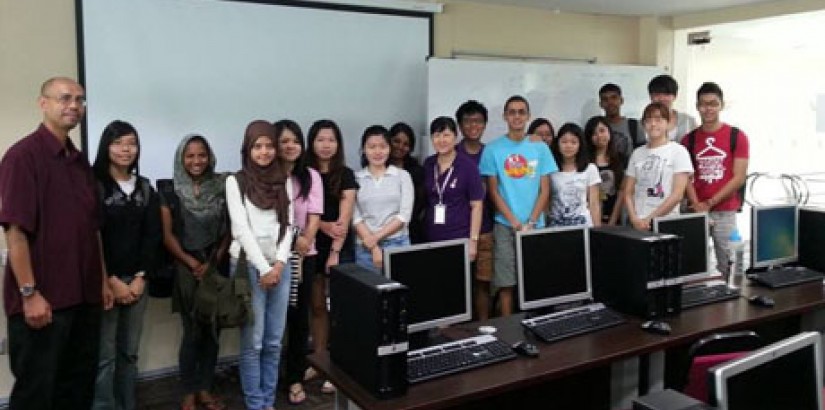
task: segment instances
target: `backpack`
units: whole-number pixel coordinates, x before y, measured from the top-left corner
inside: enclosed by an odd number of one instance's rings
[[[148,279],[147,290],[150,296],[158,298],[169,298],[173,293],[176,272],[175,259],[173,255],[167,251],[161,240],[157,255],[157,267],[150,272],[147,272]],[[165,201],[171,212],[174,226],[173,230],[178,236],[182,228],[182,223],[179,213],[180,202],[178,197],[174,190],[174,184],[172,179],[157,179],[156,184],[158,193]]]
[[[695,151],[696,129],[693,129],[688,135],[687,148],[695,170],[696,167],[694,151]],[[731,127],[730,138],[730,150],[731,154],[736,152],[737,143],[739,131],[738,127]],[[740,199],[740,205],[736,212],[741,212],[745,201],[746,182],[736,191]]]

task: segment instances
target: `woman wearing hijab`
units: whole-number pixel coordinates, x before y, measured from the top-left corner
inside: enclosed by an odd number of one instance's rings
[[[242,159],[242,170],[226,179],[226,190],[233,240],[230,247],[233,275],[248,275],[251,287],[251,303],[254,315],[254,322],[241,327],[241,347],[239,367],[246,408],[252,410],[273,409],[278,378],[282,339],[285,325],[289,294],[290,272],[288,262],[292,246],[293,233],[289,228],[292,224],[293,210],[289,199],[292,195],[292,185],[288,181],[287,175],[276,159],[277,143],[274,126],[268,122],[259,120],[251,123],[247,126],[241,151]],[[238,271],[238,260],[241,256],[241,250],[245,254],[247,271]]]
[[[199,135],[188,135],[180,142],[175,155],[173,189],[165,189],[158,185],[161,192],[161,215],[164,245],[176,260],[177,274],[172,303],[173,311],[180,312],[183,326],[183,338],[179,352],[179,366],[184,393],[181,410],[195,410],[198,403],[204,408],[210,410],[222,410],[227,407],[222,401],[210,393],[219,350],[218,341],[211,328],[201,325],[191,316],[194,292],[198,281],[204,274],[211,263],[220,266],[225,257],[229,241],[227,225],[225,189],[225,175],[215,173],[216,159],[206,139]]]

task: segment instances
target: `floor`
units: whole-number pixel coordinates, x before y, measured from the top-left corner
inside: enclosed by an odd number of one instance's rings
[[[181,396],[179,380],[175,375],[151,380],[146,380],[139,382],[137,389],[138,410],[176,410],[180,408],[179,404]],[[287,400],[286,391],[279,391],[276,400],[276,408],[281,409],[306,410],[330,410],[334,408],[334,395],[320,393],[322,380],[316,379],[305,383],[305,389],[308,398],[302,405],[290,405]],[[245,409],[243,402],[237,368],[233,366],[219,369],[215,378],[215,392],[224,399],[230,410],[241,410]]]

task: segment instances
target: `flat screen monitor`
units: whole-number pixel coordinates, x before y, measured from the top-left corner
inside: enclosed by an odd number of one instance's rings
[[[817,332],[806,332],[778,342],[734,360],[709,369],[710,404],[721,410],[822,410],[822,366],[821,335]]]
[[[589,254],[589,230],[585,227],[554,227],[528,231],[519,231],[516,236],[516,254],[518,281],[519,306],[523,310],[535,309],[570,302],[592,299],[591,276]]]
[[[681,269],[680,280],[688,281],[706,278],[713,274],[708,268],[709,264],[708,246],[709,226],[707,213],[694,213],[654,218],[653,223],[654,232],[672,234],[681,237]]]
[[[803,266],[810,269],[825,273],[825,252],[823,252],[823,244],[825,244],[825,209],[819,208],[806,207],[799,209],[799,238],[798,246],[799,248],[799,263]]]
[[[468,246],[467,239],[427,243],[402,247],[384,249],[384,273],[387,277],[409,287],[407,316],[408,332],[412,333],[471,320],[471,273],[468,255]]]
[[[751,268],[768,268],[786,263],[797,261],[798,254],[797,237],[797,205],[775,205],[773,206],[758,206],[752,208],[751,253]]]

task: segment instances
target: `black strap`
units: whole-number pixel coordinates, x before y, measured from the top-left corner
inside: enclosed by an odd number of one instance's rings
[[[628,118],[628,128],[631,138],[631,143],[634,148],[638,148],[638,147],[643,145],[646,143],[643,141],[639,142],[638,129],[638,119]]]

